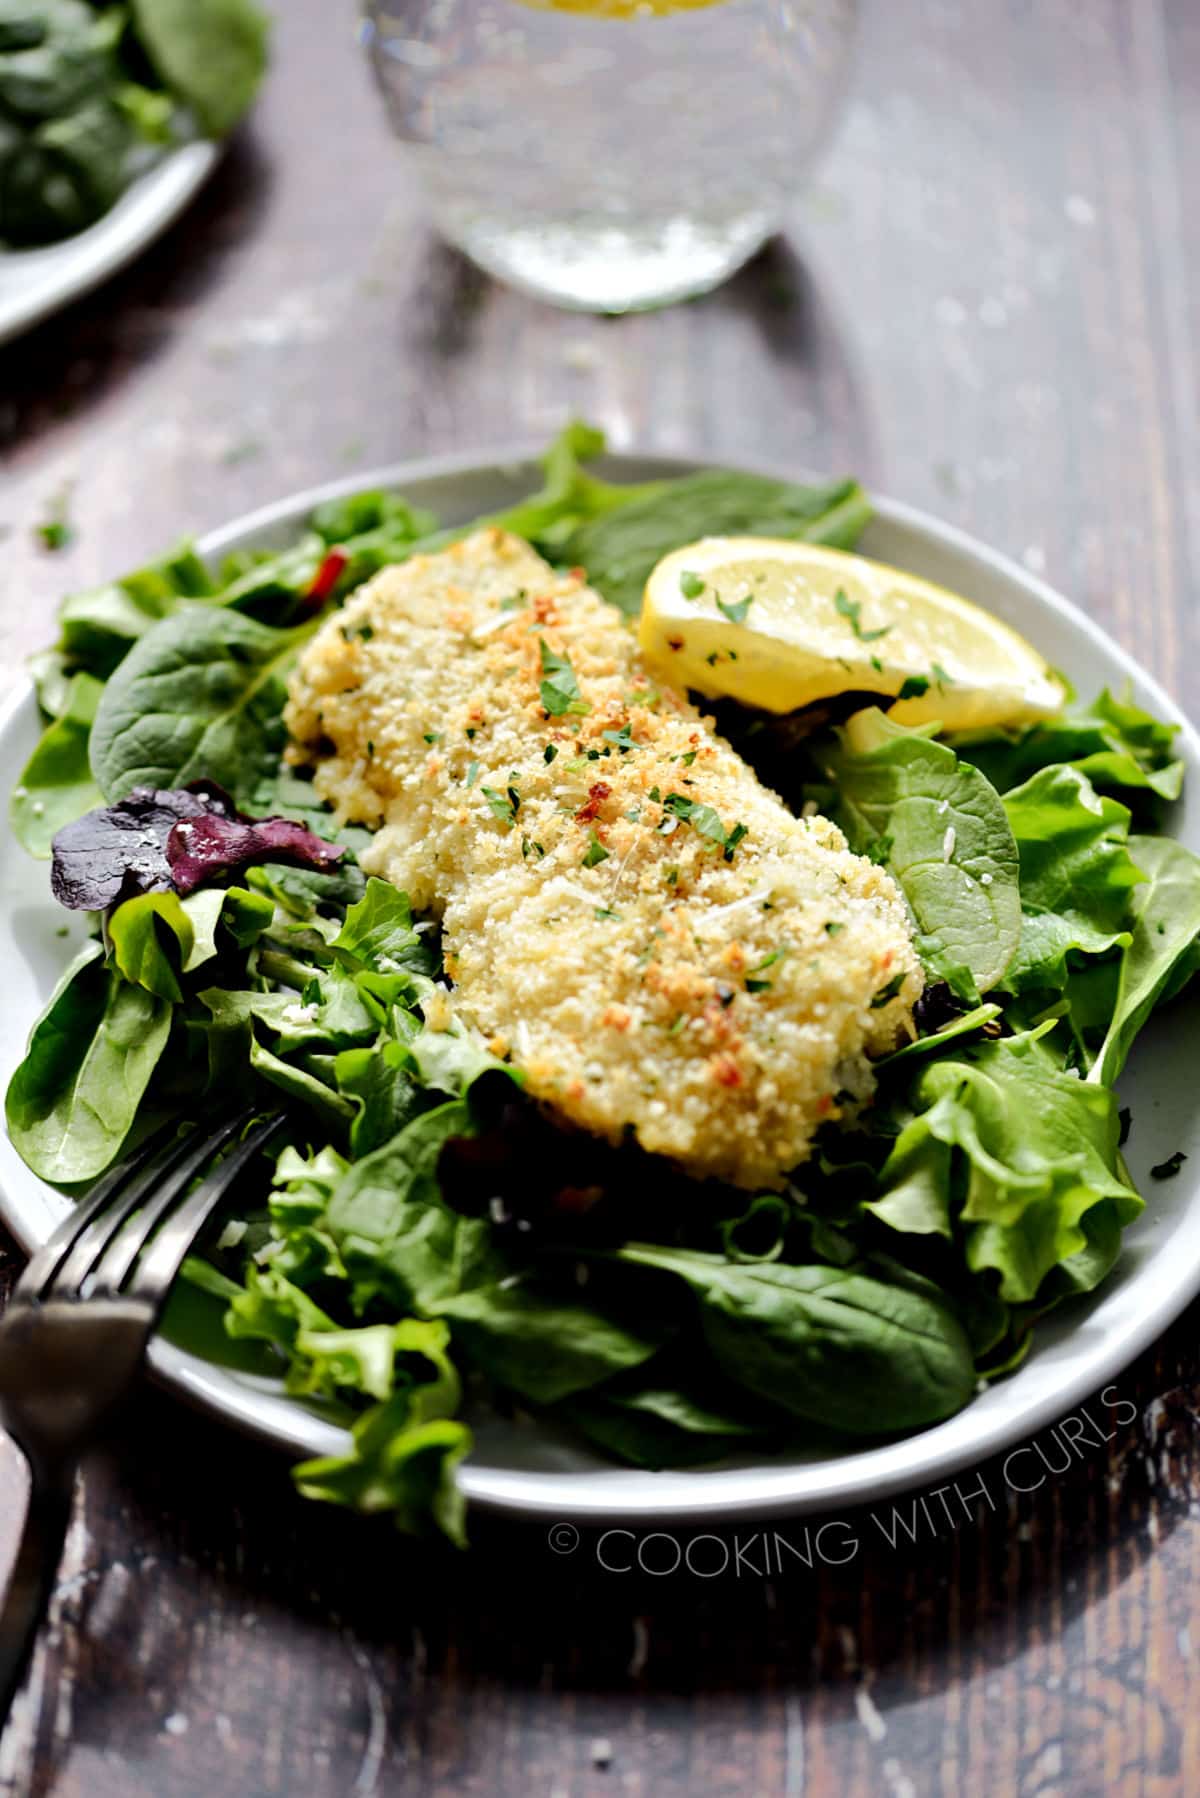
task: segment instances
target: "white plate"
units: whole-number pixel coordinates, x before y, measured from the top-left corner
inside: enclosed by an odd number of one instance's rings
[[[1200,1287],[1200,1120],[1195,1103],[1195,1069],[1200,1063],[1200,1008],[1186,999],[1152,1025],[1135,1052],[1121,1094],[1135,1115],[1128,1162],[1148,1201],[1147,1211],[1127,1233],[1119,1265],[1098,1293],[1053,1315],[1038,1331],[1034,1352],[1016,1375],[985,1390],[960,1415],[901,1441],[835,1456],[728,1461],[711,1470],[651,1473],[608,1464],[548,1430],[485,1419],[459,1479],[472,1502],[502,1512],[577,1521],[731,1519],[774,1513],[826,1515],[916,1483],[935,1484],[1056,1421],[1120,1372],[1179,1313]],[[961,534],[900,505],[881,501],[862,543],[866,553],[964,592],[1025,634],[1089,696],[1102,685],[1130,681],[1137,701],[1182,725],[1180,747],[1188,767],[1187,796],[1173,816],[1173,834],[1200,851],[1200,740],[1165,693],[1089,620],[1039,581]],[[255,514],[200,541],[205,554],[286,543],[316,502],[373,485],[395,486],[452,524],[507,504],[533,486],[536,471],[519,457],[483,468],[464,458],[415,464],[342,480]],[[48,898],[46,868],[10,849],[0,872],[0,967],[4,968],[5,1003],[0,1022],[0,1081],[5,1083],[21,1056],[28,1030],[74,945],[58,936],[65,915]],[[293,1454],[338,1452],[347,1442],[343,1430],[284,1395],[277,1385],[213,1365],[160,1338],[150,1347],[151,1368],[160,1380],[202,1407]],[[0,1139],[0,1214],[26,1248],[43,1241],[68,1203],[26,1170],[7,1140]],[[36,707],[27,687],[0,714],[0,789],[11,787],[37,735]],[[692,464],[617,456],[601,466],[610,476],[634,482],[686,471]],[[1148,1167],[1178,1148],[1190,1155],[1177,1179],[1148,1181]]]
[[[0,343],[7,341],[91,289],[135,257],[176,219],[203,185],[220,155],[220,145],[207,141],[184,145],[135,180],[108,212],[91,227],[55,244],[30,250],[0,250]]]

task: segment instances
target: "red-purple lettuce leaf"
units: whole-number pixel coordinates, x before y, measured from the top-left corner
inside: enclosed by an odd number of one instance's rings
[[[58,902],[71,909],[101,910],[139,893],[172,890],[184,896],[207,882],[256,862],[283,862],[324,873],[341,863],[345,850],[327,842],[296,821],[282,817],[251,819],[237,811],[227,793],[211,782],[197,782],[182,790],[135,788],[118,804],[93,810],[57,832],[52,845],[51,888]]]

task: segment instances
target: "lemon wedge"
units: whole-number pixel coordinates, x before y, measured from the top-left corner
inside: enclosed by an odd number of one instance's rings
[[[711,697],[729,697],[772,712],[789,712],[848,692],[894,697],[888,716],[909,726],[938,721],[947,731],[1032,722],[1058,712],[1067,694],[1044,659],[1025,639],[975,604],[926,580],[856,555],[803,542],[741,537],[703,539],[660,560],[648,579],[638,635],[644,659],[662,677]]]

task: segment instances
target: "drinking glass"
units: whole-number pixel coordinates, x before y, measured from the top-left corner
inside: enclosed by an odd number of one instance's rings
[[[748,258],[779,225],[841,99],[853,44],[857,0],[441,0],[367,0],[363,34],[394,125],[422,178],[436,227],[488,272],[558,304],[587,310],[620,311],[677,299],[712,287]]]

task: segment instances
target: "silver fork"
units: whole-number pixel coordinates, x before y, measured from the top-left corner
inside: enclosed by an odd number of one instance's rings
[[[253,1158],[280,1134],[287,1119],[274,1113],[248,1129],[260,1112],[252,1109],[213,1129],[195,1128],[183,1135],[171,1124],[108,1172],[26,1267],[0,1320],[0,1420],[30,1463],[30,1498],[17,1556],[0,1616],[0,1727],[22,1680],[36,1634],[52,1594],[70,1515],[78,1459],[131,1385],[180,1265],[209,1218]],[[209,1161],[247,1132],[193,1191],[192,1185]]]

